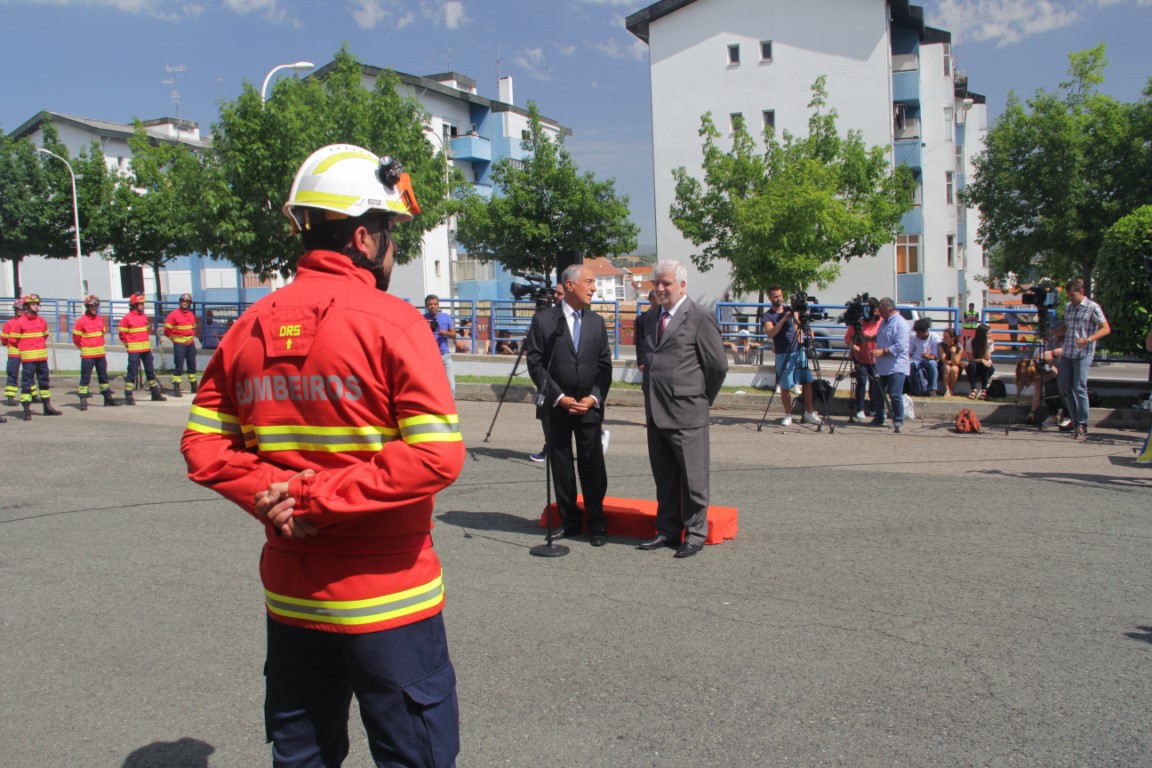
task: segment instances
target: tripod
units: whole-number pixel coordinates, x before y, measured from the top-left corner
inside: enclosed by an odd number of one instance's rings
[[[516,358],[505,385],[498,400],[498,405],[487,432],[483,438],[483,442],[487,443],[494,427],[497,418],[504,402],[512,381],[520,372],[518,369],[525,350],[527,339],[527,331],[524,337],[520,340]]]
[[[1043,389],[1045,385],[1045,375],[1050,364],[1044,359],[1045,348],[1048,340],[1048,311],[1046,307],[1037,307],[1037,326],[1035,335],[1026,355],[1023,359],[1036,361],[1036,377],[1033,386],[1039,389],[1041,393],[1040,403],[1044,405]],[[1018,410],[1023,388],[1018,386],[1013,407],[1013,417],[1006,426],[1004,434],[1007,435],[1014,425],[1026,425],[1017,420]],[[1035,425],[1042,432],[1044,419],[1040,419]]]
[[[789,365],[795,358],[794,354],[802,345],[805,355],[801,371],[814,371],[812,385],[823,381],[821,374],[819,359],[815,349],[808,316],[802,313],[797,319],[798,330],[792,341],[786,357]],[[829,427],[829,434],[834,433],[835,427],[828,415],[827,398],[823,386],[818,386],[821,404],[821,418],[817,428],[817,433],[822,431],[826,422]],[[771,396],[756,431],[762,431],[767,415],[775,396],[775,390]],[[779,382],[783,378],[782,372],[777,372],[777,383],[779,388]],[[791,322],[791,318],[781,322]],[[801,374],[800,379],[806,378]]]

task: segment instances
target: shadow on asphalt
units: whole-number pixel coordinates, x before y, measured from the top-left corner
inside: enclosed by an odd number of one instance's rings
[[[183,738],[175,742],[155,742],[132,752],[124,761],[122,768],[208,768],[209,763],[208,757],[216,751],[214,747],[200,740],[188,738]]]
[[[1124,633],[1126,637],[1133,639],[1142,641],[1146,643],[1152,644],[1152,626],[1138,626],[1136,631]]]
[[[523,533],[543,532],[536,519],[526,519],[520,516],[496,512],[482,512],[453,510],[444,512],[436,516],[437,521],[444,524],[471,530],[507,533]]]

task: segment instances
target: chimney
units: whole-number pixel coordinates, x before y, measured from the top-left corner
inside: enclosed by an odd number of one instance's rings
[[[511,76],[504,76],[499,79],[498,88],[498,100],[503,103],[514,104],[513,95],[513,81]]]

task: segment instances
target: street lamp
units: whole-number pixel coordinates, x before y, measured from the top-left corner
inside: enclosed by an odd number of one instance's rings
[[[267,99],[266,94],[269,83],[276,72],[283,69],[291,69],[301,71],[314,69],[315,65],[311,62],[305,61],[298,61],[291,64],[278,65],[268,72],[263,82],[261,90],[261,99],[263,104]]]
[[[439,144],[444,160],[445,200],[451,197],[449,162],[447,150],[443,136],[430,125],[422,125],[422,131],[436,139]],[[445,223],[446,231],[446,241],[450,288],[452,294],[456,295],[457,283],[455,276],[455,267],[452,257],[452,239],[451,218]]]
[[[78,202],[75,176],[71,165],[66,159],[42,147],[35,147],[35,151],[52,157],[64,163],[70,175],[73,208],[76,252],[79,276],[80,298],[83,299],[85,294],[82,260],[81,235],[78,213]]]

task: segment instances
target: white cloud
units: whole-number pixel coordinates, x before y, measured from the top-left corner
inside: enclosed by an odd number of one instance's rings
[[[399,31],[416,22],[416,15],[412,12],[408,12],[396,21],[396,29]]]
[[[441,12],[444,26],[449,29],[459,29],[464,23],[468,21],[463,4],[460,0],[449,0],[442,5]]]
[[[572,57],[577,52],[578,48],[575,44],[567,44],[557,43],[553,45],[557,51],[561,56],[568,57]]]
[[[617,38],[610,38],[603,41],[586,42],[588,47],[599,51],[610,58],[617,59],[629,59],[637,61],[644,61],[648,54],[648,47],[644,42],[638,39],[634,39],[626,44],[621,44]]]
[[[352,0],[351,6],[353,18],[359,28],[366,31],[374,29],[379,25],[386,23],[396,13],[397,7],[396,0]]]
[[[515,53],[512,58],[512,63],[524,69],[529,77],[539,80],[551,80],[551,69],[544,56],[542,48],[536,47],[523,49]]]
[[[935,12],[929,15],[929,23],[951,32],[957,42],[993,42],[999,46],[1011,45],[1029,37],[1078,23],[1085,14],[1103,7],[1133,2],[1133,0],[938,0]],[[1152,0],[1135,0],[1139,6],[1152,5]]]
[[[178,21],[202,15],[205,9],[203,5],[196,3],[183,3],[178,0],[21,0],[21,4],[56,7],[77,6],[86,6],[110,9],[129,14],[146,16],[166,21]],[[8,0],[0,0],[0,5],[11,4]]]

